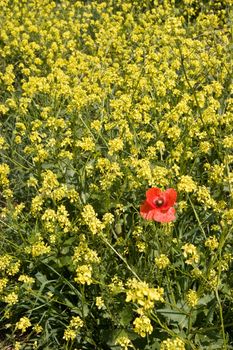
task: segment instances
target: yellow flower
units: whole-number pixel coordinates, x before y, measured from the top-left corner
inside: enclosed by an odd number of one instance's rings
[[[95,213],[94,208],[90,205],[86,205],[83,209],[82,216],[85,224],[89,227],[90,231],[94,234],[101,233],[103,227],[101,221],[97,218],[97,214]]]
[[[7,187],[9,184],[8,176],[10,172],[10,169],[8,165],[4,163],[2,164],[0,164],[0,185],[4,186],[2,187]]]
[[[16,324],[16,329],[21,330],[22,333],[25,333],[27,329],[27,328],[31,327],[31,323],[28,317],[24,316],[25,317],[21,317],[19,321]]]
[[[201,141],[199,147],[201,152],[206,154],[207,153],[211,150],[212,146],[208,141],[203,141],[202,143]]]
[[[196,191],[197,187],[197,186],[193,180],[191,176],[187,175],[182,175],[180,179],[180,181],[177,186],[178,186],[178,191],[182,192],[183,191],[188,193],[191,192]]]
[[[77,334],[76,330],[68,328],[67,328],[64,333],[63,339],[67,340],[65,341],[74,340],[76,338]]]
[[[14,293],[16,292],[12,292],[8,294],[3,298],[4,302],[10,305],[13,305],[17,303],[18,301],[18,294]]]
[[[112,281],[108,286],[112,294],[116,294],[124,292],[125,289],[124,288],[123,282],[120,280],[118,276],[114,276],[112,279]]]
[[[50,246],[49,246],[42,241],[40,241],[36,243],[31,246],[31,253],[33,257],[37,257],[41,255],[48,254],[49,254],[51,250]]]
[[[173,339],[169,339],[162,341],[161,345],[160,350],[185,350],[185,344],[181,339],[177,338]]]
[[[161,254],[160,256],[155,258],[155,262],[156,266],[160,269],[164,269],[170,264],[170,260],[169,259],[165,254]]]
[[[16,341],[14,345],[14,350],[20,350],[21,348],[21,343],[17,341]]]
[[[9,267],[11,262],[13,258],[9,255],[8,254],[0,256],[0,271],[6,270],[7,267]]]
[[[70,325],[69,325],[71,328],[78,329],[82,327],[83,327],[84,323],[79,316],[73,316],[70,321]]]
[[[189,306],[194,307],[198,304],[198,301],[199,299],[196,291],[192,290],[189,290],[186,296],[187,302]]]
[[[218,286],[219,282],[218,275],[216,271],[217,270],[212,269],[209,271],[208,280],[208,287],[212,289],[213,290],[215,290]]]
[[[2,292],[7,285],[8,281],[8,278],[3,277],[5,278],[0,278],[0,293],[2,293]]]
[[[95,149],[95,144],[92,138],[90,137],[83,137],[81,140],[76,142],[76,146],[81,148],[85,151],[94,151]]]
[[[121,336],[117,338],[115,342],[115,345],[120,345],[123,350],[128,350],[128,348],[132,347],[133,349],[133,345],[130,339],[126,336]]]
[[[135,278],[132,279],[128,280],[127,284],[126,297],[126,302],[130,302],[131,301],[138,304],[139,308],[137,310],[138,313],[142,314],[145,310],[149,310],[153,308],[156,301],[164,302],[163,296],[164,292],[163,288],[157,287],[159,288],[150,288],[148,284],[145,282],[136,280]]]
[[[6,146],[4,137],[0,136],[0,150],[6,149]]]
[[[33,327],[33,330],[37,333],[35,334],[39,334],[43,331],[43,327],[41,325],[37,324]]]
[[[105,307],[104,301],[102,297],[100,296],[101,297],[96,297],[96,302],[95,303],[98,309],[104,309]]]
[[[55,188],[59,186],[59,183],[57,179],[57,175],[55,174],[50,170],[46,170],[46,171],[42,173],[42,175],[43,181],[42,186],[40,189],[40,193],[43,195],[50,196],[52,192]]]
[[[90,285],[92,282],[92,267],[89,265],[81,265],[76,270],[76,274],[78,275],[74,278],[75,282],[79,283],[84,284]]]
[[[150,319],[146,316],[145,315],[141,315],[141,316],[136,318],[133,322],[134,327],[134,331],[140,335],[141,337],[145,337],[147,334],[151,334],[153,330]]]
[[[197,194],[197,199],[200,203],[204,205],[205,208],[215,208],[217,207],[217,203],[216,202],[211,196],[208,188],[204,186],[199,186],[197,190],[196,196]]]
[[[205,242],[205,246],[209,248],[211,251],[212,249],[212,251],[217,249],[219,245],[219,243],[215,235],[213,236],[208,237],[208,238]]]
[[[141,241],[137,240],[136,245],[138,249],[139,252],[142,253],[146,251],[146,243]]]
[[[9,276],[13,276],[19,272],[20,266],[20,261],[16,261],[18,262],[12,263],[11,264],[7,269],[7,273]]]
[[[120,138],[116,138],[114,139],[109,141],[108,143],[109,151],[108,150],[109,155],[112,155],[123,149],[124,144],[122,139]]]
[[[221,183],[224,176],[225,165],[223,164],[216,164],[212,166],[209,172],[209,176],[210,180],[211,180],[216,183],[219,184]]]
[[[183,252],[184,257],[187,258],[187,257],[190,258],[185,261],[187,265],[188,264],[191,265],[199,262],[199,257],[200,259],[198,252],[197,253],[197,248],[192,244],[186,243],[186,244],[182,246]]]
[[[226,136],[223,141],[223,144],[225,148],[231,148],[229,149],[233,148],[233,137],[231,134],[230,136]]]
[[[73,258],[74,263],[86,262],[91,263],[100,263],[101,260],[100,259],[96,251],[89,248],[86,241],[84,240],[80,242],[80,243],[74,250],[74,254],[72,260]]]
[[[26,284],[33,285],[31,284],[35,283],[35,279],[32,277],[25,275],[20,275],[18,279],[18,281],[22,282]]]
[[[38,212],[39,214],[42,209],[43,203],[44,201],[42,196],[40,195],[35,196],[32,200],[31,205],[31,211],[33,215],[37,214]]]
[[[64,333],[63,339],[67,340],[65,341],[74,340],[78,334],[79,329],[83,327],[84,323],[83,322],[79,316],[73,316],[70,321],[70,323],[67,327]]]
[[[231,209],[229,209],[225,211],[223,215],[221,223],[222,221],[223,225],[226,224],[231,225],[233,222],[233,208]]]

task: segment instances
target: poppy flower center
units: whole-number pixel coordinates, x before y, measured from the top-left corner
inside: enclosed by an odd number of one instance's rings
[[[155,207],[160,207],[164,204],[164,200],[161,198],[160,198],[156,200],[155,199],[154,204],[157,206]]]

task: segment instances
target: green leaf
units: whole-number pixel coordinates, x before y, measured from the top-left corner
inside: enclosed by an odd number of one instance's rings
[[[128,306],[126,307],[121,311],[119,317],[120,315],[120,324],[123,326],[128,326],[130,323],[133,317],[133,313],[131,308]]]
[[[168,319],[169,319],[170,322],[178,323],[178,325],[182,328],[184,328],[188,326],[188,316],[185,312],[179,311],[169,308],[166,308],[162,309],[158,309],[157,312],[159,313]]]

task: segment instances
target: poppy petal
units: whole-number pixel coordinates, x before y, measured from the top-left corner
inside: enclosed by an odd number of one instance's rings
[[[176,219],[175,212],[175,210],[172,206],[168,211],[164,212],[156,210],[153,210],[153,220],[159,222],[168,222],[172,221]],[[152,215],[151,213],[150,216]]]
[[[150,217],[152,218],[148,218],[148,214],[151,213],[152,209],[153,209],[149,203],[146,200],[141,204],[140,209],[140,213],[143,218],[148,220],[152,220],[154,218]],[[150,214],[149,216],[151,216]]]
[[[163,209],[169,208],[173,206],[174,206],[175,203],[177,198],[177,192],[172,188],[170,188],[165,191],[164,190],[163,196],[165,204],[164,208]]]
[[[154,203],[160,196],[161,198],[162,192],[159,188],[158,188],[153,187],[148,190],[147,189],[146,196],[147,201],[154,209],[155,207]]]
[[[140,213],[143,218],[147,220],[153,220],[159,222],[168,222],[172,221],[176,219],[175,212],[176,214],[175,208],[173,207],[176,201],[177,197],[177,192],[172,188],[163,191],[158,188],[154,187],[147,190],[146,195],[146,200],[141,204],[140,209]]]

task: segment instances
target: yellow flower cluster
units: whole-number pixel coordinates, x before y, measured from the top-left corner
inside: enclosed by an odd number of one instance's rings
[[[19,321],[16,324],[16,329],[20,330],[23,333],[25,333],[27,329],[27,328],[31,327],[32,324],[31,323],[29,318],[25,316],[23,317],[21,317]]]
[[[5,270],[10,264],[12,260],[12,257],[10,255],[6,254],[7,255],[0,256],[0,270]]]
[[[36,323],[33,327],[33,331],[34,330],[36,334],[40,334],[43,330],[43,327],[41,325],[37,324]]]
[[[216,202],[211,196],[208,188],[204,186],[199,186],[197,190],[196,196],[197,194],[197,200],[206,208],[210,208],[217,209],[217,204]]]
[[[117,338],[115,342],[115,345],[120,345],[121,347],[121,349],[126,350],[128,350],[128,348],[133,348],[133,346],[131,340],[126,336],[121,336]]]
[[[6,199],[12,197],[12,192],[10,188],[10,182],[8,178],[10,172],[10,168],[9,167],[6,163],[2,163],[1,165],[0,163],[0,189],[2,190],[2,194]]]
[[[170,339],[164,340],[161,344],[160,349],[163,350],[185,350],[185,344],[182,340],[178,338],[173,338],[175,339]]]
[[[142,239],[143,229],[144,228],[140,226],[136,226],[134,229],[134,232],[133,230],[132,235],[136,241],[136,245],[140,253],[141,252],[145,252],[146,248],[146,244]]]
[[[1,278],[0,281],[0,293],[2,293],[4,289],[7,285],[8,281],[8,278],[4,277],[5,278]]]
[[[125,291],[124,285],[123,283],[118,276],[114,276],[112,279],[112,282],[108,285],[109,289],[113,295],[116,294],[121,293]]]
[[[124,146],[123,140],[119,138],[116,138],[111,140],[108,142],[109,152],[108,150],[109,155],[113,155],[113,154],[118,152],[122,150]]]
[[[22,282],[26,284],[31,285],[35,283],[35,279],[32,277],[25,275],[20,275],[18,279],[18,281]]]
[[[91,205],[85,205],[82,212],[82,217],[84,222],[89,228],[92,234],[102,233],[103,226],[101,222],[97,217],[97,215],[94,209]]]
[[[215,237],[217,236],[211,236],[207,238],[205,242],[205,246],[209,248],[212,252],[213,251],[217,249],[219,245],[219,242],[217,238]]]
[[[71,224],[68,217],[69,215],[64,205],[59,205],[56,213],[55,210],[51,209],[46,209],[44,213],[41,218],[44,224],[45,229],[50,233],[52,233],[56,231],[57,226],[59,226],[63,231],[65,233],[69,232],[71,228]]]
[[[197,187],[191,176],[187,175],[182,175],[178,184],[178,189],[181,193],[183,191],[189,193],[194,191],[198,188]]]
[[[108,212],[103,215],[102,222],[99,218],[98,220],[97,214],[92,206],[93,205],[88,204],[83,207],[83,210],[81,214],[82,215],[83,223],[88,226],[88,227],[90,231],[93,235],[98,234],[96,233],[101,234],[104,228],[113,223],[114,219],[114,215]]]
[[[51,251],[51,247],[46,244],[43,240],[40,240],[36,243],[35,243],[29,247],[24,249],[26,252],[31,254],[34,257],[38,257],[45,254],[49,254]]]
[[[233,147],[233,137],[231,134],[230,136],[226,136],[223,141],[223,144],[225,148],[227,148],[232,149]]]
[[[186,295],[187,302],[189,306],[194,307],[198,304],[198,300],[199,300],[197,292],[194,290],[189,290],[187,294]]]
[[[151,334],[153,331],[153,326],[151,325],[151,321],[147,316],[143,315],[142,315],[138,317],[133,321],[134,329],[134,331],[140,335],[141,337],[145,337],[147,334]]]
[[[74,253],[73,258],[74,263],[84,262],[95,263],[100,263],[100,259],[97,254],[97,252],[89,248],[86,241],[84,237],[82,237],[83,239],[84,240],[80,242],[79,246],[78,246],[74,249]]]
[[[211,290],[216,290],[214,289],[218,288],[219,282],[218,274],[216,270],[215,269],[211,269],[209,272],[208,277],[208,288],[213,289]]]
[[[38,194],[32,199],[31,204],[31,211],[33,215],[38,214],[43,210],[43,204],[47,201],[45,200],[49,198],[55,202],[59,202],[67,197],[71,203],[76,203],[79,197],[77,191],[72,187],[70,187],[65,184],[59,184],[56,174],[49,170],[46,171],[41,174],[43,181]],[[56,214],[53,209],[48,208],[44,214],[44,220],[47,221],[47,225],[49,230],[53,231],[53,224],[48,221],[53,222],[58,221],[58,222],[65,232],[70,229],[70,224],[68,218],[68,214],[64,206],[65,205],[59,205]],[[36,187],[38,185],[38,181],[32,176],[28,181],[28,186]]]
[[[226,224],[228,225],[232,225],[233,221],[233,207],[232,209],[226,210],[223,214],[222,221],[220,222],[224,225]]]
[[[186,243],[186,244],[182,246],[183,254],[185,258],[189,258],[184,262],[189,265],[197,264],[199,261],[200,257],[196,247],[192,244]]]
[[[16,275],[19,271],[20,267],[20,261],[15,261],[15,258],[14,260],[13,256],[7,254],[5,255],[0,256],[0,271],[5,272],[7,275],[12,276]]]
[[[223,178],[224,178],[224,172],[225,168],[224,164],[219,164],[221,165],[215,164],[210,168],[209,176],[210,180],[217,184],[219,184],[221,183]]]
[[[7,148],[6,142],[3,136],[0,136],[0,150],[6,150]]]
[[[100,264],[101,261],[96,252],[88,247],[87,243],[85,240],[85,236],[81,237],[82,240],[79,245],[75,248],[73,258],[73,263],[77,266],[76,269],[76,277],[73,279],[78,283],[90,285],[93,282],[92,277],[92,272],[93,268],[92,265],[96,264]]]
[[[17,303],[19,299],[18,296],[19,295],[15,292],[11,292],[7,294],[3,299],[4,302],[10,305],[13,305]]]
[[[92,138],[90,137],[84,137],[86,138],[81,138],[83,139],[76,142],[76,146],[81,148],[82,150],[87,151],[94,151],[95,149],[95,144]]]
[[[142,315],[147,311],[152,309],[153,308],[156,301],[164,302],[164,300],[163,296],[164,292],[163,288],[157,287],[159,288],[152,288],[145,282],[139,281],[134,278],[127,282],[126,298],[126,302],[130,302],[131,301],[138,304],[139,308],[137,310],[138,313]]]
[[[233,255],[230,253],[224,253],[223,258],[223,260],[221,262],[221,270],[223,271],[227,271],[229,268],[233,260]]]
[[[168,257],[166,256],[168,255],[163,254],[159,254],[161,255],[155,258],[155,262],[156,266],[160,269],[165,269],[170,263],[170,261]]]
[[[70,323],[66,329],[64,333],[63,339],[67,340],[65,341],[73,340],[75,339],[80,329],[81,328],[82,328],[84,324],[80,317],[78,316],[73,316],[70,321]]]
[[[14,350],[21,350],[22,349],[21,344],[20,342],[16,341],[14,345]]]
[[[96,297],[96,302],[95,303],[98,309],[105,309],[105,306],[103,298],[100,296],[98,297]]]
[[[101,176],[100,180],[100,184],[103,189],[109,189],[117,179],[122,177],[123,175],[119,163],[110,160],[106,158],[99,158],[96,165],[97,169],[99,169]]]

